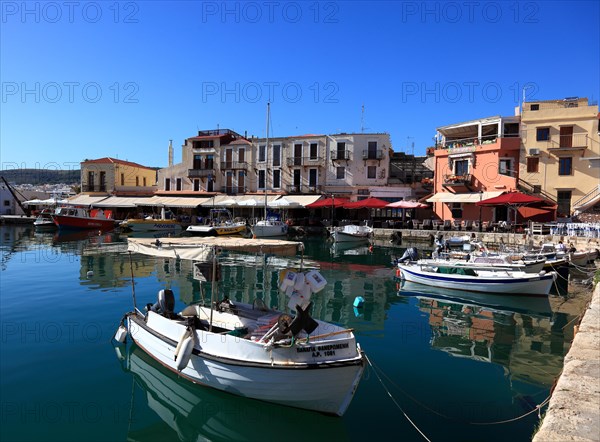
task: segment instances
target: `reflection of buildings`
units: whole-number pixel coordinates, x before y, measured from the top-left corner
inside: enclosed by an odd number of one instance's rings
[[[497,310],[480,306],[443,301],[422,297],[419,301],[419,310],[429,314],[429,324],[433,332],[432,346],[457,357],[465,357],[485,362],[500,364],[509,370],[513,378],[528,382],[551,385],[556,375],[560,372],[564,355],[566,353],[565,342],[570,342],[563,334],[561,319],[566,319],[565,315],[558,314],[555,318],[543,317]]]

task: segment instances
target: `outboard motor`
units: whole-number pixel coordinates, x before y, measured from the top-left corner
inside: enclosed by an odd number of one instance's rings
[[[414,247],[409,247],[411,248],[407,248],[402,256],[398,261],[400,263],[407,261],[417,261],[419,258],[418,250]]]
[[[157,301],[154,305],[148,305],[148,310],[158,313],[164,316],[169,318],[174,316],[174,310],[175,304],[173,291],[169,289],[165,289],[158,292]]]

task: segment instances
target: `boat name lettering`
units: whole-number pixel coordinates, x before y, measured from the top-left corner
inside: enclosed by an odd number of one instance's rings
[[[297,347],[297,352],[300,353],[307,352],[324,351],[340,349],[344,349],[349,347],[349,343],[341,343],[339,344],[334,344],[324,345],[316,347],[315,346],[307,347]]]

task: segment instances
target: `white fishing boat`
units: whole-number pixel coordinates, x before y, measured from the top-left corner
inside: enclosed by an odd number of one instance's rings
[[[239,235],[246,233],[247,229],[246,221],[242,220],[234,220],[229,210],[224,208],[220,208],[218,209],[211,209],[210,216],[207,220],[207,224],[201,225],[191,225],[185,230],[192,235],[205,236]]]
[[[46,231],[55,230],[58,228],[53,219],[52,215],[54,211],[51,209],[43,209],[38,215],[33,224],[36,230],[41,231]]]
[[[233,303],[227,299],[204,306],[200,304],[189,305],[178,313],[174,312],[174,294],[169,290],[161,290],[154,305],[147,305],[145,312],[137,308],[125,315],[115,337],[121,343],[127,334],[147,353],[167,368],[189,381],[241,396],[341,416],[350,404],[364,370],[366,359],[355,339],[352,330],[310,318],[310,294],[320,291],[327,282],[314,269],[306,273],[286,270],[282,273],[280,289],[289,295],[295,316],[269,309],[258,298],[253,304]],[[206,279],[219,274],[216,249],[246,250],[255,253],[284,253],[301,248],[303,244],[288,241],[240,239],[238,249],[233,238],[193,244],[194,238],[180,238],[173,240],[129,239],[130,250],[155,256],[198,260],[200,268],[209,269]],[[211,294],[215,294],[217,283],[213,277]]]
[[[452,289],[501,294],[540,295],[548,295],[551,288],[556,278],[556,272],[548,272],[542,271],[536,274],[487,266],[467,266],[450,262],[437,261],[431,262],[412,261],[406,263],[398,262],[399,277],[408,281],[427,285]]]
[[[255,222],[251,227],[252,234],[254,238],[282,237],[287,235],[288,231],[288,225],[279,219],[276,219],[272,217],[268,217],[267,198],[267,175],[265,172],[264,185],[264,218]],[[268,165],[269,137],[270,104],[271,103],[267,103],[267,115],[265,152],[266,152],[266,162]]]
[[[336,243],[341,242],[350,242],[361,243],[368,242],[372,235],[373,231],[372,227],[365,225],[346,225],[344,226],[331,228],[330,232],[331,236]]]

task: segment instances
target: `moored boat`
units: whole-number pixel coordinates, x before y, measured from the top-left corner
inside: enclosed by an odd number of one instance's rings
[[[41,231],[49,231],[57,229],[57,226],[54,221],[52,217],[53,211],[52,209],[43,209],[38,215],[33,224],[36,230]]]
[[[239,235],[244,234],[247,230],[247,225],[245,221],[233,219],[231,213],[226,209],[211,209],[209,219],[207,219],[207,224],[201,225],[190,225],[185,231],[193,235],[204,236]]]
[[[128,329],[120,327],[116,337],[121,342],[127,333],[140,348],[167,368],[189,381],[234,394],[259,400],[341,416],[349,406],[364,370],[366,359],[351,330],[310,317],[310,290],[315,293],[327,283],[315,269],[306,273],[284,270],[280,290],[291,293],[290,300],[295,306],[295,316],[268,309],[261,301],[253,304],[233,303],[227,299],[204,306],[200,304],[189,305],[178,313],[174,313],[174,296],[170,290],[160,290],[157,303],[147,306],[145,313],[136,308],[123,317]],[[219,247],[227,248],[229,241],[221,241],[212,247],[183,247],[186,241],[167,242],[144,240],[130,240],[130,250],[161,257],[168,256],[202,261],[213,277],[219,274],[215,251]],[[240,246],[256,251],[298,250],[303,244],[273,240],[240,240]]]
[[[556,272],[548,272],[542,271],[537,274],[498,268],[456,265],[451,262],[417,262],[402,263],[400,261],[397,265],[400,272],[400,277],[408,281],[428,285],[453,289],[481,292],[504,294],[548,295],[556,276]]]
[[[344,225],[346,226],[336,227],[332,228],[330,232],[333,239],[335,243],[342,242],[356,242],[354,243],[368,242],[372,235],[373,230],[370,226],[364,225],[356,226],[358,225]]]
[[[155,219],[151,217],[143,219],[128,219],[119,225],[123,230],[127,230],[133,232],[166,232],[177,233],[182,230],[182,226],[180,222],[170,219]]]
[[[96,229],[104,231],[113,229],[115,226],[115,222],[112,218],[112,213],[110,210],[94,209],[88,210],[87,208],[66,206],[57,208],[52,218],[59,229],[70,229],[75,230]]]
[[[287,235],[288,231],[288,225],[284,222],[280,220],[267,218],[267,219],[257,221],[251,228],[252,233],[255,238],[276,237],[282,237]]]

